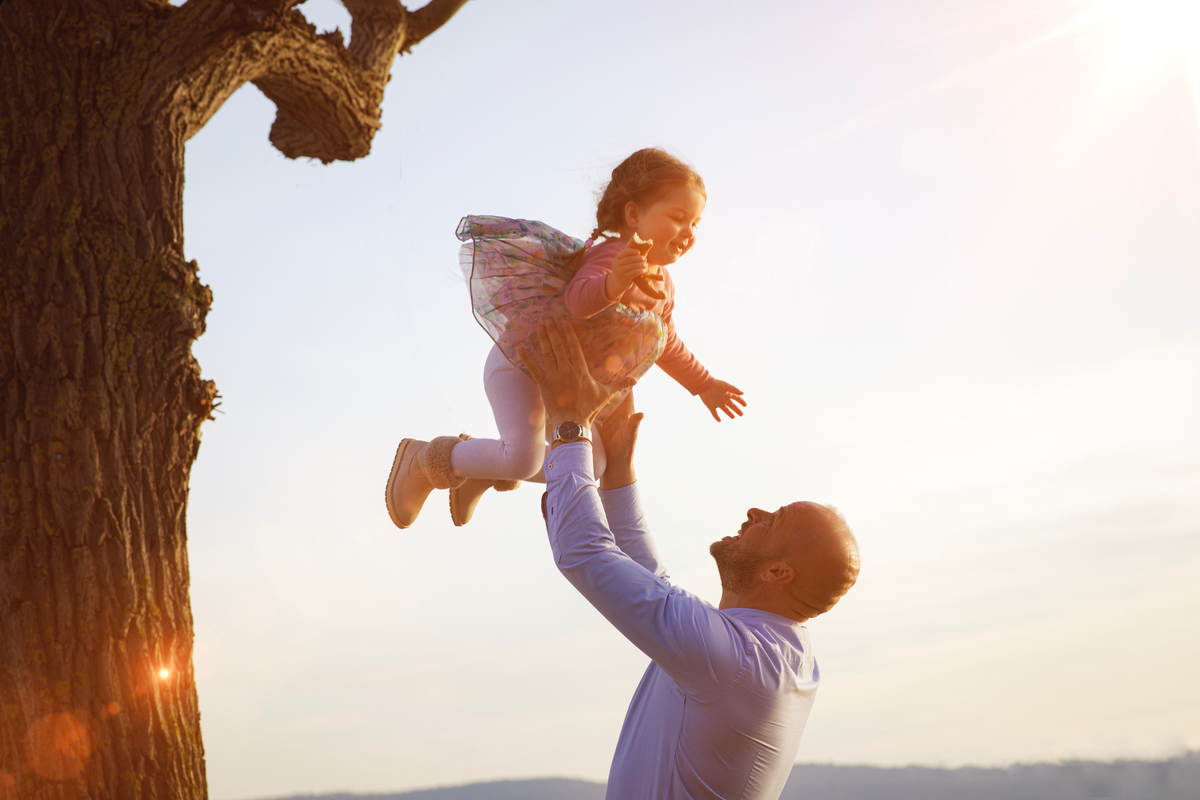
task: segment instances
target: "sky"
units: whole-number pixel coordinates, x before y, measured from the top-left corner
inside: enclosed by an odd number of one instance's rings
[[[370,156],[353,163],[290,162],[268,144],[273,105],[248,84],[186,146],[185,251],[216,298],[194,353],[221,396],[192,473],[188,521],[196,668],[211,797],[232,800],[321,791],[394,791],[488,779],[556,775],[604,780],[625,710],[646,663],[553,568],[534,486],[484,498],[469,526],[454,528],[440,492],[408,531],[391,526],[381,494],[400,438],[496,434],[481,379],[490,340],[472,319],[453,230],[465,213],[538,219],[582,238],[593,228],[595,197],[615,165],[636,148],[660,145],[695,165],[709,194],[695,248],[674,267],[679,335],[714,374],[746,391],[746,417],[721,423],[658,369],[635,389],[643,422],[636,465],[649,517],[673,580],[715,603],[720,589],[707,544],[738,529],[747,509],[809,499],[838,506],[858,536],[864,557],[860,581],[833,612],[809,623],[823,683],[798,755],[799,761],[889,765],[989,765],[1067,758],[1164,757],[1200,747],[1200,180],[1200,12],[1172,0],[863,0],[718,3],[705,0],[473,0],[438,33],[395,62]],[[348,27],[346,12],[332,0],[310,0],[300,8],[319,28]]]

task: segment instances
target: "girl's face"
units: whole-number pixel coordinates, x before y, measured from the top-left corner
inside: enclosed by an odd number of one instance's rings
[[[670,189],[648,204],[641,205],[631,202],[626,205],[625,213],[627,230],[621,232],[625,239],[635,232],[643,239],[653,240],[653,245],[646,258],[650,264],[663,265],[672,264],[694,245],[696,230],[706,203],[705,195],[693,187],[680,185]]]

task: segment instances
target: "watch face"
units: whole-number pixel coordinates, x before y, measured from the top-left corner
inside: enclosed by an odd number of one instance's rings
[[[558,426],[557,431],[557,438],[567,442],[577,441],[581,438],[582,428],[578,423],[571,421],[567,421]]]

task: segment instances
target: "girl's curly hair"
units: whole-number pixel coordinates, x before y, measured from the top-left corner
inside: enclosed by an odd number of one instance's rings
[[[678,186],[686,186],[706,195],[705,187],[702,179],[692,167],[664,151],[656,148],[645,148],[635,152],[625,159],[611,172],[611,179],[602,192],[597,208],[597,225],[591,234],[591,239],[610,238],[618,232],[623,225],[626,204],[631,201],[641,205],[653,202],[663,193]]]

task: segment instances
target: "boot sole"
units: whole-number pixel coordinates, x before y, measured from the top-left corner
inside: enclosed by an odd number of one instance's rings
[[[449,508],[453,524],[457,527],[461,527],[469,521],[469,519],[460,519],[456,506],[456,489],[452,488],[449,493]]]
[[[398,446],[389,477],[385,489],[385,501],[391,521],[400,529],[407,529],[409,525],[402,524],[397,515],[397,511],[393,502],[393,497],[395,485],[403,460],[404,453],[407,448],[414,440],[406,438],[402,440]]]

